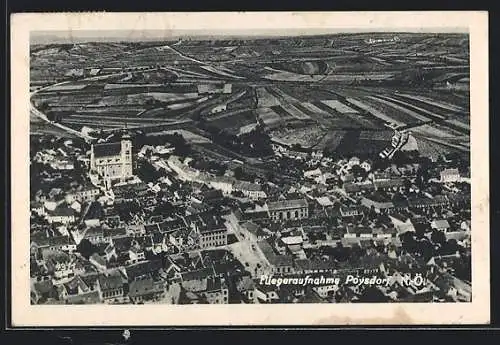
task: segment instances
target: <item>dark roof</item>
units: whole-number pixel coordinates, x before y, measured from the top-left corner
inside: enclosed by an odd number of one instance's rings
[[[70,237],[66,236],[55,236],[51,237],[43,236],[39,235],[41,236],[32,236],[32,237],[31,241],[40,247],[47,246],[61,246],[63,245],[74,244],[74,243]]]
[[[68,296],[68,302],[71,304],[92,304],[99,303],[100,301],[99,291],[95,290],[89,292],[82,295],[80,295]]]
[[[149,294],[159,290],[155,286],[154,282],[152,278],[145,278],[147,279],[142,279],[135,281],[134,281],[130,284],[129,291],[129,296],[133,298],[134,297]]]
[[[117,270],[116,272],[112,274],[107,276],[103,275],[99,275],[99,282],[101,290],[109,290],[113,289],[122,288],[124,284],[123,279],[121,275]]]
[[[84,238],[87,238],[97,236],[104,236],[104,230],[100,227],[90,227],[89,229],[88,227],[85,233]]]
[[[344,190],[349,193],[353,193],[363,191],[372,191],[376,188],[375,187],[372,183],[344,183],[343,186]]]
[[[297,269],[306,271],[321,270],[330,270],[335,268],[335,263],[332,261],[310,260],[311,259],[299,259],[295,261],[295,265]]]
[[[58,207],[53,211],[49,212],[51,215],[56,216],[73,216],[75,215],[75,211],[71,208],[67,207]]]
[[[52,280],[48,279],[50,280],[46,280],[39,282],[34,283],[34,288],[38,293],[42,294],[46,293],[50,293],[53,289],[54,286]]]
[[[112,238],[117,237],[123,237],[127,235],[127,232],[125,228],[124,227],[120,227],[118,228],[112,228],[104,229],[104,236]]]
[[[268,209],[272,211],[275,210],[293,209],[298,208],[307,208],[308,204],[306,200],[304,199],[296,199],[294,200],[284,200],[272,202],[268,202],[267,205],[268,205]]]
[[[252,183],[251,182],[238,180],[234,183],[233,188],[237,190],[257,191],[261,191],[262,190],[262,186],[258,184]]]
[[[162,267],[162,262],[159,260],[146,261],[131,265],[126,268],[126,274],[129,280],[132,281],[139,277],[143,276],[159,271]]]
[[[186,223],[180,218],[176,219],[167,221],[163,221],[163,222],[158,224],[159,227],[161,232],[171,232],[181,228],[185,228],[186,227]]]
[[[131,247],[133,238],[131,237],[116,237],[118,238],[113,238],[113,244],[117,252],[119,252],[128,251],[130,248]]]
[[[161,231],[160,230],[158,224],[148,224],[150,225],[145,225],[145,230],[147,234],[157,233]]]
[[[212,267],[208,267],[199,270],[186,272],[182,273],[181,276],[183,281],[198,280],[207,279],[205,278],[211,277],[215,275],[214,269]]]
[[[395,178],[397,179],[381,180],[375,181],[374,184],[376,188],[390,188],[403,186],[405,180],[400,178]]]
[[[320,226],[317,225],[313,226],[303,226],[302,228],[304,232],[309,233],[321,233],[326,232],[327,228],[324,226]]]
[[[98,274],[88,274],[86,275],[82,275],[81,278],[86,285],[90,287],[93,287],[97,281],[98,279]]]
[[[227,232],[227,228],[225,227],[218,227],[216,228],[202,228],[199,230],[200,234],[208,233],[221,232]]]
[[[99,157],[114,156],[119,155],[121,152],[121,143],[117,142],[119,143],[108,143],[96,144],[93,146],[94,154],[95,157]]]
[[[260,241],[257,243],[261,251],[269,262],[271,264],[274,266],[292,266],[293,264],[293,259],[291,256],[283,255],[277,255],[274,251],[271,245],[266,241]]]

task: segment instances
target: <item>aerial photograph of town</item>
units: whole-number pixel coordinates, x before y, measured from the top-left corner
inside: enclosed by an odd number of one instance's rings
[[[267,36],[190,34],[138,38],[118,37],[62,39],[50,32],[31,32],[30,53],[30,304],[265,304],[288,303],[411,303],[471,302],[470,68],[469,33],[373,32],[294,33]]]

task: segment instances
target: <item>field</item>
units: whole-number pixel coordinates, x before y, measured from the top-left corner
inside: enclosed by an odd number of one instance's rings
[[[337,100],[323,100],[322,103],[335,110],[336,111],[344,114],[345,113],[358,113],[357,111],[344,104]]]
[[[202,144],[211,143],[211,140],[207,138],[187,130],[179,129],[181,130],[164,130],[164,131],[148,133],[147,136],[153,136],[172,135],[176,133],[180,134],[188,143],[195,144]]]
[[[210,118],[208,122],[210,126],[218,128],[227,132],[235,135],[240,133],[240,128],[247,126],[251,124],[256,124],[256,114],[252,111],[248,111],[244,110],[242,111],[238,111],[228,116],[219,116],[214,118]]]
[[[270,134],[272,140],[279,143],[292,146],[290,145],[298,144],[305,148],[309,148],[315,146],[319,142],[326,132],[322,129],[315,125],[305,127],[297,128],[282,128],[278,130],[272,131]]]
[[[151,133],[169,131],[168,126],[188,120],[203,133],[204,125],[236,135],[251,131],[260,122],[274,141],[289,145],[298,144],[341,154],[377,155],[390,142],[393,131],[386,127],[391,124],[412,132],[422,153],[433,155],[437,152],[467,152],[470,134],[469,68],[468,34],[358,33],[299,37],[199,39],[167,41],[54,44],[32,44],[30,60],[30,86],[33,91],[42,86],[49,86],[32,94],[33,105],[40,111],[75,129],[87,126],[107,129],[129,127],[151,127]],[[231,83],[230,92],[221,93],[198,90],[200,84]],[[49,130],[46,125],[32,119],[31,132],[38,133]],[[203,141],[193,132],[189,139],[199,144]],[[220,148],[216,155],[231,155]]]

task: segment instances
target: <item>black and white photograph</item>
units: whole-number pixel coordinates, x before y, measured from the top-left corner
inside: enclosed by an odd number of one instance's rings
[[[270,316],[253,314],[286,306],[273,316],[293,313],[298,319],[302,305],[321,322],[412,322],[414,309],[416,321],[442,317],[457,324],[470,317],[487,323],[488,289],[488,255],[487,108],[488,92],[481,65],[487,54],[487,42],[481,42],[487,17],[475,12],[453,17],[452,11],[448,22],[408,12],[398,17],[392,27],[388,17],[372,13],[370,19],[350,13],[318,14],[317,25],[300,26],[315,21],[291,14],[236,13],[216,14],[177,14],[155,14],[158,28],[145,19],[127,20],[124,14],[96,14],[96,21],[82,19],[45,21],[42,14],[33,22],[22,20],[28,62],[22,64],[24,96],[17,102],[11,121],[21,121],[11,139],[21,141],[27,150],[11,145],[21,164],[13,178],[26,189],[13,199],[21,204],[12,221],[20,218],[17,241],[25,267],[13,274],[13,294],[38,313],[57,311],[64,323],[95,307],[86,320],[102,319],[109,309],[120,318],[121,310],[149,314],[148,320],[168,313],[167,323],[186,322],[200,310],[208,323],[222,319],[278,323]],[[281,27],[277,18],[269,24],[268,17],[285,16]],[[484,51],[471,50],[474,39]],[[358,316],[340,316],[352,309]],[[480,303],[474,313],[468,314],[475,302]],[[427,17],[432,23],[416,27]],[[455,25],[454,18],[470,18]],[[422,306],[435,309],[420,313]],[[188,310],[191,316],[175,316]],[[249,314],[243,320],[234,314]]]

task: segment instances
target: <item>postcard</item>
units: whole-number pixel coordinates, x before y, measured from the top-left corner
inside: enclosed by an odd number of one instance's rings
[[[12,326],[168,326],[482,324],[490,323],[488,127],[488,16],[486,12],[352,12],[16,13],[11,16],[12,278]]]

